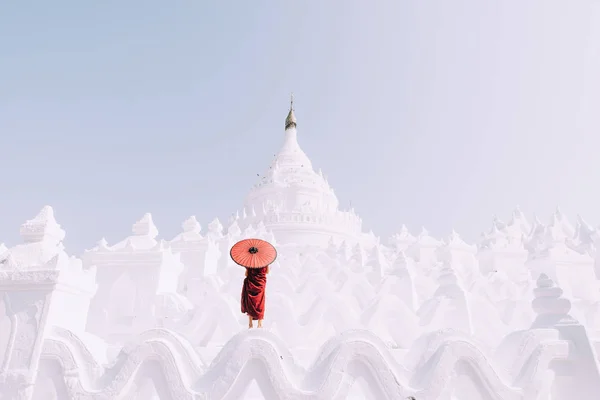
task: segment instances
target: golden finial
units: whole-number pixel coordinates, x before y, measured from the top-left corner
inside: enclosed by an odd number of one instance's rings
[[[291,96],[290,105],[290,109],[285,121],[285,128],[286,130],[292,127],[296,128],[296,118],[294,112],[293,104],[294,102],[294,97],[292,92]]]

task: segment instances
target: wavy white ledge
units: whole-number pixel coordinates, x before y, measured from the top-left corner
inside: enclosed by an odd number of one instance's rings
[[[135,389],[134,382],[144,364],[151,362],[158,363],[167,383],[169,394],[175,399],[238,399],[253,379],[258,381],[266,398],[291,399],[345,399],[357,378],[363,378],[368,384],[374,399],[400,399],[411,395],[423,400],[440,399],[459,375],[467,373],[481,392],[484,398],[510,400],[537,400],[547,392],[548,364],[554,359],[566,357],[569,343],[557,341],[536,347],[522,363],[520,370],[528,370],[514,380],[491,362],[477,346],[455,333],[440,333],[428,342],[428,349],[413,366],[412,373],[396,361],[381,339],[368,331],[352,330],[332,337],[320,349],[311,367],[303,368],[297,363],[285,343],[270,331],[256,329],[244,331],[232,337],[209,365],[202,360],[187,341],[175,333],[165,330],[154,330],[143,333],[134,344],[124,347],[110,366],[102,366],[87,349],[84,343],[68,331],[56,329],[45,343],[42,358],[47,363],[58,363],[64,371],[63,381],[69,397],[84,400],[131,398]]]

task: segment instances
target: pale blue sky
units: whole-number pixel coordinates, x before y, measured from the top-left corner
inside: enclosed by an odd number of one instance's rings
[[[67,233],[66,246],[77,254],[104,236],[111,244],[129,234],[133,221],[151,211],[163,238],[171,239],[187,216],[195,214],[204,226],[215,216],[225,218],[239,207],[258,174],[266,169],[283,138],[283,126],[291,91],[295,93],[300,143],[316,166],[323,168],[343,205],[352,202],[367,227],[386,238],[404,223],[416,234],[423,224],[435,235],[447,235],[453,227],[471,240],[490,226],[493,213],[506,218],[517,203],[529,216],[536,211],[546,220],[557,204],[573,219],[579,212],[593,225],[600,223],[600,3],[594,0],[487,1],[483,0],[423,1],[171,1],[145,0],[84,2],[75,0],[1,2],[0,6],[0,122],[1,144],[0,243],[17,244],[19,225],[49,203]]]

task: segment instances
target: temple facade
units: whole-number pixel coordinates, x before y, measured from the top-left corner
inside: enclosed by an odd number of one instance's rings
[[[290,109],[286,118],[283,144],[265,173],[261,176],[256,184],[252,187],[245,200],[242,216],[237,215],[238,224],[242,227],[261,222],[272,232],[280,245],[293,244],[308,246],[326,247],[332,242],[339,244],[344,241],[352,243],[359,243],[373,242],[372,237],[362,233],[362,220],[352,209],[340,210],[337,196],[320,170],[315,171],[311,161],[299,145],[297,135],[297,123],[292,98]]]

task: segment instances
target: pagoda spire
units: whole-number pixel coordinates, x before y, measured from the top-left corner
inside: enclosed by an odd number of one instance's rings
[[[293,93],[291,94],[290,109],[286,118],[285,123],[285,130],[287,130],[292,128],[296,128],[296,118],[294,113],[294,109],[293,105],[294,101]]]

